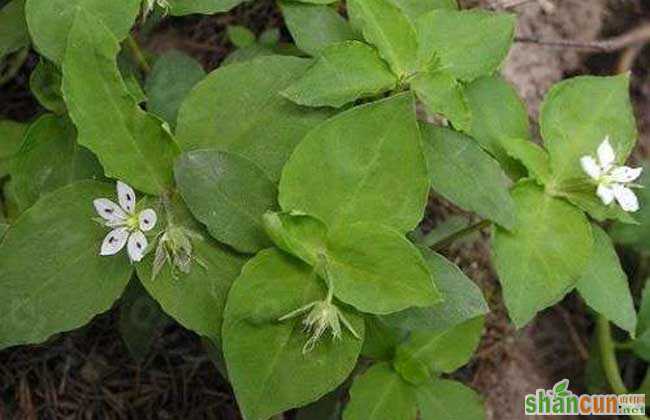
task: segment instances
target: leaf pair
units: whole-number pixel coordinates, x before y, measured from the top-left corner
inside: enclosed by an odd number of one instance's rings
[[[634,318],[630,306],[631,299],[610,241],[599,229],[591,227],[584,210],[597,220],[614,217],[625,220],[631,220],[620,208],[604,206],[595,194],[595,186],[590,184],[580,165],[580,157],[593,153],[608,134],[621,163],[628,157],[635,140],[636,130],[629,100],[627,76],[607,77],[592,77],[586,76],[561,82],[550,91],[542,107],[540,122],[546,150],[530,142],[514,139],[502,139],[501,145],[510,156],[519,160],[528,170],[531,179],[520,181],[512,192],[517,209],[518,227],[509,233],[497,226],[494,233],[493,256],[511,318],[519,327],[528,322],[536,312],[556,302],[576,286],[588,303],[629,331],[633,332]],[[617,303],[626,302],[616,309],[606,290],[619,296]],[[593,287],[593,281],[606,281],[608,288]],[[606,268],[602,261],[608,261],[612,264]]]
[[[429,308],[413,308],[399,313],[381,317],[381,321],[367,322],[366,337],[363,354],[383,360],[355,379],[350,392],[350,401],[344,412],[344,419],[352,420],[371,419],[414,419],[418,410],[421,419],[454,419],[459,417],[471,419],[483,419],[482,403],[473,391],[459,383],[438,378],[441,373],[453,371],[467,362],[475,350],[483,330],[483,316],[488,310],[480,291],[457,267],[437,254],[427,251],[423,254],[431,270],[438,276],[441,288],[445,293],[445,301]],[[376,326],[387,324],[411,330],[406,338],[391,339],[394,330]],[[368,347],[369,341],[374,341],[372,352]],[[391,347],[378,353],[378,347]],[[462,399],[463,403],[460,407],[454,403]],[[383,335],[382,339],[375,335]]]
[[[395,419],[412,420],[419,418],[423,420],[455,420],[461,418],[469,420],[480,420],[485,418],[483,402],[477,394],[471,389],[458,382],[444,379],[434,379],[416,386],[405,381],[386,363],[374,364],[368,371],[356,378],[350,391],[350,401],[344,411],[343,420],[391,420]]]
[[[324,222],[329,236],[325,256],[329,268],[338,272],[332,275],[335,292],[340,299],[355,306],[361,311],[387,313],[410,306],[428,306],[425,302],[435,300],[437,294],[422,263],[418,263],[417,251],[400,235],[411,229],[421,220],[428,187],[418,128],[414,118],[412,98],[407,93],[353,109],[337,115],[308,134],[297,148],[284,169],[279,189],[279,202],[283,210],[310,215]],[[401,285],[404,289],[387,292]]]
[[[315,62],[302,77],[281,93],[301,105],[340,107],[359,98],[373,97],[381,93],[410,86],[430,113],[440,113],[451,119],[455,126],[466,131],[470,129],[471,115],[462,83],[493,73],[505,57],[512,41],[515,21],[509,16],[473,11],[457,11],[451,2],[435,2],[427,5],[425,10],[416,10],[418,6],[411,2],[386,0],[351,0],[347,6],[352,26],[361,32],[368,44],[358,41],[358,37],[332,9],[322,6],[314,6],[286,4],[283,9],[289,15],[288,24],[297,44],[316,56]],[[316,38],[305,33],[305,29],[297,24],[299,18],[304,16],[311,18],[323,16],[328,23],[323,37]]]
[[[310,264],[319,275],[329,282],[337,298],[363,312],[381,314],[391,313],[413,306],[425,307],[431,306],[440,300],[440,295],[432,281],[430,272],[416,249],[399,233],[383,226],[364,223],[340,224],[336,230],[328,232],[326,227],[318,220],[305,216],[293,216],[285,214],[267,214],[265,219],[267,230],[278,247]]]

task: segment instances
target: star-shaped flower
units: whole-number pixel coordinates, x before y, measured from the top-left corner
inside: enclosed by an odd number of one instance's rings
[[[626,166],[618,166],[613,163],[616,161],[615,153],[607,136],[597,149],[597,158],[590,156],[584,156],[579,160],[583,169],[597,184],[597,194],[605,205],[611,204],[615,199],[624,211],[631,212],[636,212],[639,208],[639,204],[636,196],[630,187],[638,187],[638,185],[632,183],[640,176],[643,168],[633,168]]]
[[[113,228],[104,239],[101,247],[100,256],[115,255],[126,245],[129,258],[133,262],[141,261],[149,243],[143,232],[149,231],[155,227],[157,220],[157,213],[152,209],[146,209],[139,212],[135,212],[136,198],[134,190],[125,183],[117,181],[117,190],[119,205],[106,198],[94,199],[93,204],[104,225]]]

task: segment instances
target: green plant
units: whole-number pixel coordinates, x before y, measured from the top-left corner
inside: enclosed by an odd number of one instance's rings
[[[198,63],[179,52],[166,53],[150,65],[129,31],[155,9],[164,16],[225,11],[241,1],[12,0],[0,13],[0,56],[26,49],[31,42],[42,58],[32,77],[32,91],[48,112],[27,126],[8,121],[0,121],[0,176],[10,175],[3,187],[7,218],[0,221],[0,347],[42,342],[54,334],[80,327],[118,300],[131,280],[128,296],[149,295],[171,318],[210,340],[225,359],[228,375],[245,419],[259,420],[318,401],[334,401],[327,414],[337,416],[341,406],[332,394],[349,390],[350,400],[342,414],[344,419],[426,419],[483,418],[482,402],[472,389],[442,377],[467,363],[478,345],[488,307],[479,289],[453,264],[435,252],[472,231],[492,225],[492,250],[510,317],[519,328],[575,288],[594,310],[635,336],[636,314],[627,282],[607,233],[596,223],[611,219],[633,224],[636,198],[629,188],[641,171],[623,166],[634,145],[637,134],[629,100],[627,77],[579,77],[559,83],[548,93],[540,119],[544,147],[531,141],[526,110],[512,88],[496,74],[512,43],[515,17],[482,11],[459,11],[454,1],[348,0],[348,21],[328,2],[282,2],[281,7],[297,48],[282,46],[275,31],[257,38],[243,27],[229,27],[228,35],[238,49],[223,66],[206,75]],[[439,238],[412,234],[423,217],[430,189],[484,220]],[[138,330],[123,328],[138,355],[147,343],[130,339],[161,323],[161,316]],[[145,195],[138,202],[131,186]],[[419,107],[431,118],[417,118]]]

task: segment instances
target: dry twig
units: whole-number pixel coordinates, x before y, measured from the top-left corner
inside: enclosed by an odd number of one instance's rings
[[[553,47],[564,48],[573,48],[589,50],[601,52],[614,52],[629,47],[641,45],[650,42],[650,22],[647,22],[621,35],[607,39],[592,41],[553,40],[544,40],[536,37],[528,36],[520,36],[515,38],[515,41],[521,43],[530,43]]]

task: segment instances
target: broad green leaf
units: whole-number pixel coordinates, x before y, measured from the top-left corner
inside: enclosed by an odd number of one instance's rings
[[[290,1],[284,1],[280,3],[285,23],[297,47],[304,52],[315,57],[322,50],[329,45],[345,41],[358,39],[359,35],[355,33],[348,22],[333,8],[328,6],[308,4]]]
[[[332,283],[336,297],[363,312],[378,314],[387,314],[415,306],[420,307],[432,306],[442,299],[424,260],[416,247],[397,231],[383,226],[364,223],[342,224],[339,229],[330,232],[328,239],[326,269]]]
[[[458,267],[439,254],[429,250],[422,250],[426,262],[442,294],[443,302],[427,308],[412,308],[381,317],[381,319],[389,325],[408,330],[417,330],[444,331],[461,323],[488,313],[489,309],[478,286],[471,281]]]
[[[419,48],[418,57],[421,66],[425,66],[432,62],[433,56],[440,67],[461,80],[468,82],[482,76],[492,75],[498,68],[506,56],[513,41],[516,20],[514,15],[505,14],[474,10],[456,11],[439,9],[428,13],[418,19],[417,26]]]
[[[464,94],[462,85],[449,73],[442,71],[427,71],[418,73],[411,82],[411,87],[424,105],[426,110],[430,115],[441,114],[446,118],[450,120],[454,127],[461,131],[467,132],[471,127],[472,116]]]
[[[613,224],[609,232],[614,242],[621,245],[632,248],[638,251],[643,252],[650,250],[650,167],[647,162],[644,162],[644,170],[641,177],[637,182],[644,187],[634,190],[637,196],[640,204],[640,210],[634,213],[634,218],[638,221],[638,225],[618,223]]]
[[[312,217],[306,215],[285,213],[268,212],[263,216],[264,226],[268,235],[273,241],[277,247],[297,257],[312,266],[317,266],[323,260],[327,253],[327,228],[322,222]]]
[[[302,75],[309,65],[309,60],[279,56],[268,56],[245,62],[232,64],[215,70],[196,86],[184,102],[179,112],[177,130],[177,141],[183,150],[214,148],[240,154],[248,158],[264,170],[271,180],[278,181],[283,166],[293,150],[309,130],[328,117],[329,112],[299,107],[278,94]]]
[[[439,9],[458,10],[458,5],[456,0],[392,0],[407,16],[414,25],[420,16],[424,15],[430,11]]]
[[[588,179],[580,164],[580,158],[586,155],[595,156],[597,148],[608,135],[615,151],[617,163],[622,164],[628,157],[635,143],[637,134],[635,121],[629,97],[629,74],[610,77],[582,76],[566,80],[555,85],[546,96],[540,112],[540,127],[546,148],[549,152],[553,174],[553,189],[562,189],[562,183],[577,178]]]
[[[68,38],[73,26],[77,14],[84,13],[91,15],[103,24],[103,28],[97,28],[98,32],[107,29],[111,34],[115,42],[122,40],[127,36],[140,10],[141,0],[26,0],[26,18],[30,33],[37,50],[43,55],[57,64],[61,64],[64,58],[64,53],[68,44]],[[93,65],[85,69],[95,68]]]
[[[526,107],[513,87],[499,76],[488,76],[479,78],[467,85],[464,92],[472,117],[472,126],[469,134],[480,143],[479,144],[496,158],[508,173],[517,175],[521,172],[520,167],[509,155],[506,149],[509,139],[530,139],[530,133],[528,113]]]
[[[46,196],[20,216],[6,234],[0,246],[0,305],[3,309],[0,315],[0,348],[21,344],[40,343],[53,334],[74,329],[83,325],[96,315],[109,309],[125,288],[133,271],[125,253],[109,257],[99,255],[100,247],[108,229],[93,220],[96,215],[92,202],[95,198],[113,195],[114,186],[92,181],[82,181],[59,189]]]
[[[347,3],[348,13],[355,27],[360,29],[367,41],[377,47],[380,56],[386,60],[393,72],[398,78],[403,79],[417,71],[417,39],[415,29],[403,11],[390,0],[349,0]]]
[[[226,29],[228,37],[231,43],[238,48],[244,48],[252,45],[256,42],[256,38],[254,33],[249,29],[244,26],[238,25],[228,25]]]
[[[208,15],[222,12],[226,12],[245,1],[246,0],[166,0],[170,7],[170,14],[176,16],[180,16],[192,14],[208,14]]]
[[[315,401],[334,389],[346,379],[356,364],[363,339],[357,339],[347,330],[343,330],[341,340],[333,341],[327,331],[311,351],[303,354],[303,347],[308,339],[300,316],[279,322],[281,317],[311,302],[324,299],[326,294],[323,281],[314,276],[311,268],[294,258],[274,249],[269,249],[261,252],[247,263],[229,293],[223,330],[224,351],[231,382],[244,418],[251,420],[266,420],[274,414]],[[363,319],[351,312],[340,308],[357,332],[363,337]]]
[[[517,327],[525,325],[539,311],[557,302],[574,287],[586,268],[592,251],[593,238],[588,220],[582,212],[564,200],[552,197],[544,193],[542,189],[530,180],[517,185],[512,192],[517,209],[518,222],[516,228],[510,232],[498,227],[494,230],[493,249],[493,258],[503,291],[504,299],[511,318]]]
[[[350,400],[344,410],[343,420],[415,420],[417,415],[417,409],[414,391],[413,387],[407,383],[392,369],[387,362],[374,365],[362,375],[356,378],[350,390]]]
[[[221,343],[221,330],[228,291],[246,261],[243,257],[227,249],[222,245],[205,236],[201,239],[188,237],[192,245],[193,255],[189,273],[173,273],[168,262],[156,277],[152,279],[152,268],[155,252],[150,252],[141,264],[137,265],[138,276],[142,284],[152,297],[160,304],[164,311],[185,327],[217,343]],[[196,237],[202,232],[182,202],[174,200],[172,204],[174,213],[174,223],[188,230]]]
[[[61,86],[62,80],[61,70],[48,60],[41,58],[39,62],[30,77],[30,89],[41,105],[50,111],[57,114],[64,114],[66,111],[66,106],[62,96]]]
[[[78,180],[87,179],[97,179],[103,177],[103,170],[96,157],[89,151],[75,142],[76,132],[71,122],[63,117],[46,114],[34,122],[27,132],[22,147],[12,160],[12,178],[15,190],[15,197],[19,204],[21,209],[26,209],[32,206],[41,196]]]
[[[176,181],[183,197],[195,217],[206,226],[214,238],[243,252],[254,253],[272,244],[264,230],[262,215],[267,211],[277,208],[277,188],[253,162],[236,154],[214,150],[196,150],[182,155],[177,162],[175,168]]]
[[[315,62],[302,77],[280,93],[284,96],[299,105],[314,106],[325,106],[340,107],[348,103],[361,98],[372,97],[396,87],[397,79],[379,56],[374,48],[362,42],[356,41],[347,41],[328,46],[321,51]]]
[[[432,188],[443,196],[461,207],[475,212],[481,216],[494,221],[509,230],[513,229],[516,223],[516,209],[509,192],[507,178],[496,161],[485,152],[470,138],[464,135],[446,128],[440,128],[430,125],[421,125]]]
[[[0,5],[0,60],[7,55],[29,45],[30,41],[27,25],[25,19],[25,0],[13,0],[3,6]]]
[[[2,222],[0,222],[0,240],[2,240],[2,239],[9,228],[10,226],[9,224]]]
[[[636,327],[636,314],[632,297],[629,288],[627,277],[621,266],[619,259],[607,234],[599,227],[593,224],[592,229],[594,240],[593,252],[586,269],[576,285],[577,290],[591,308],[603,315],[609,320],[624,330],[629,332],[634,338]]]
[[[412,379],[407,373],[428,370],[437,373],[450,373],[469,362],[479,343],[483,331],[484,317],[480,316],[464,322],[444,331],[428,331],[422,330],[412,332],[409,338],[397,348],[394,366],[406,379],[417,383],[416,379],[427,379],[423,376]]]
[[[184,99],[195,85],[205,77],[205,72],[199,63],[192,58],[180,52],[172,50],[159,57],[154,64],[151,71],[146,80],[145,90],[148,98],[147,107],[148,111],[166,121],[175,128],[178,111]]]
[[[169,319],[162,310],[160,306],[148,293],[143,287],[137,278],[133,277],[129,283],[120,301],[119,310],[118,328],[122,339],[126,345],[131,355],[136,361],[140,363],[145,360],[151,350],[152,345],[157,336],[161,334],[163,328],[171,323]]]
[[[429,185],[419,131],[415,118],[413,99],[410,94],[402,94],[379,101],[356,107],[335,116],[311,131],[299,145],[284,168],[279,190],[279,201],[285,211],[298,211],[315,216],[332,228],[339,222],[349,224],[359,221],[388,225],[402,232],[412,230],[423,216]]]
[[[429,383],[424,384],[416,389],[416,396],[421,420],[485,420],[485,410],[483,401],[474,390],[458,382],[444,379],[436,379]]]
[[[0,179],[10,173],[11,160],[18,151],[19,151],[29,125],[9,120],[0,120]]]
[[[547,152],[541,147],[532,141],[524,140],[520,138],[512,138],[501,141],[501,145],[508,155],[522,163],[527,170],[529,176],[534,178],[542,186],[551,180],[551,170],[549,156]]]
[[[159,120],[141,110],[126,88],[116,64],[116,56],[120,47],[116,39],[103,24],[86,11],[80,8],[68,40],[68,46],[63,64],[63,93],[70,115],[78,129],[78,142],[95,153],[104,167],[107,176],[125,181],[137,189],[150,194],[157,194],[166,189],[172,184],[172,168],[178,149],[168,132]]]

